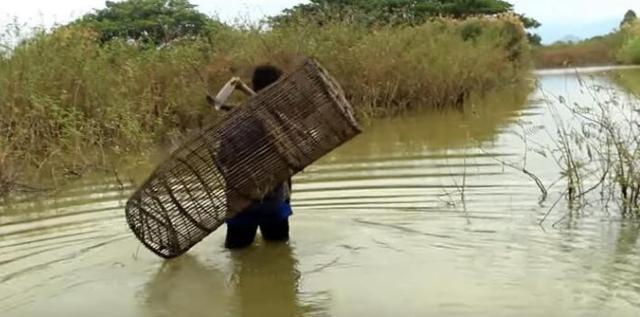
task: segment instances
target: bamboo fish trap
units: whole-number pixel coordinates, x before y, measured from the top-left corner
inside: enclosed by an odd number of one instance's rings
[[[269,192],[292,176],[361,132],[350,105],[336,81],[314,60],[308,60],[299,68],[251,98],[220,121],[202,130],[200,134],[191,138],[158,167],[146,181],[129,199],[125,208],[126,219],[131,230],[146,247],[161,257],[172,258],[183,254],[230,218],[254,202],[260,200]]]

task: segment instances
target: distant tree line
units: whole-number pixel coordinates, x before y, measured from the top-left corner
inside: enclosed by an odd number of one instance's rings
[[[315,22],[322,24],[331,21],[362,23],[369,25],[398,25],[402,24],[417,25],[435,17],[446,17],[461,19],[472,16],[514,13],[512,4],[501,0],[312,0],[306,4],[301,4],[285,10],[281,14],[267,19],[271,26],[275,27],[301,20]],[[204,36],[225,25],[200,12],[187,0],[127,0],[122,2],[107,1],[105,8],[86,15],[75,23],[89,25],[99,33],[101,40],[105,42],[114,39],[134,40],[159,45],[184,37]],[[525,27],[530,30],[539,27],[540,23],[534,19],[518,14]],[[535,44],[540,43],[540,37],[530,33],[528,38]]]
[[[274,26],[297,22],[301,20],[315,22],[322,24],[334,20],[375,25],[400,24],[415,25],[423,23],[430,19],[437,17],[447,17],[455,19],[462,19],[472,16],[482,16],[512,13],[518,15],[526,29],[535,29],[541,25],[537,20],[514,12],[513,4],[500,0],[312,0],[308,3],[297,5],[292,8],[284,10],[282,14],[269,18],[270,23]],[[540,36],[529,33],[529,39],[536,44],[540,44]]]

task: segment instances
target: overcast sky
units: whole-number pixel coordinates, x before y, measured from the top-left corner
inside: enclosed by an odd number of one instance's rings
[[[633,9],[640,13],[640,1],[636,0],[510,0],[515,6],[516,11],[538,19],[544,26],[538,31],[546,42],[554,41],[567,35],[575,35],[581,37],[586,37],[605,33],[614,28],[628,9]],[[64,23],[96,8],[103,8],[105,0],[0,0],[0,25],[4,25],[13,17],[17,17],[21,22],[25,22],[31,25],[44,25],[49,26],[55,23]],[[208,14],[216,14],[224,20],[230,21],[237,17],[248,18],[256,20],[265,15],[275,14],[283,9],[305,1],[295,0],[191,0],[193,4],[199,5],[199,9]]]

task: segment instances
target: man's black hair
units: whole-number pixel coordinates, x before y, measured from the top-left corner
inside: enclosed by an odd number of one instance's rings
[[[257,92],[263,89],[271,84],[275,82],[281,77],[283,72],[278,68],[272,65],[259,65],[254,71],[252,81],[253,90]]]

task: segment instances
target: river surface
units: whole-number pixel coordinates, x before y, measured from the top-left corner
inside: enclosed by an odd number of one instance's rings
[[[550,158],[529,153],[525,167],[549,187],[549,197],[541,202],[541,193],[532,178],[509,165],[523,166],[524,153],[548,142],[554,122],[547,101],[561,95],[567,100],[589,102],[576,72],[536,72],[538,87],[529,94],[518,92],[504,93],[468,104],[468,112],[420,113],[372,123],[365,133],[316,163],[295,178],[290,243],[264,243],[259,239],[248,249],[233,252],[223,249],[225,228],[220,228],[183,257],[166,262],[144,249],[130,233],[125,222],[123,205],[134,186],[149,172],[149,167],[121,173],[120,182],[112,174],[85,178],[35,202],[19,200],[0,208],[0,317],[27,316],[479,316],[640,316],[640,225],[636,222],[622,219],[615,211],[604,211],[596,207],[570,217],[563,199],[541,222],[563,190],[563,185],[549,186],[559,178],[559,168]],[[592,81],[608,82],[597,72],[588,72]]]

